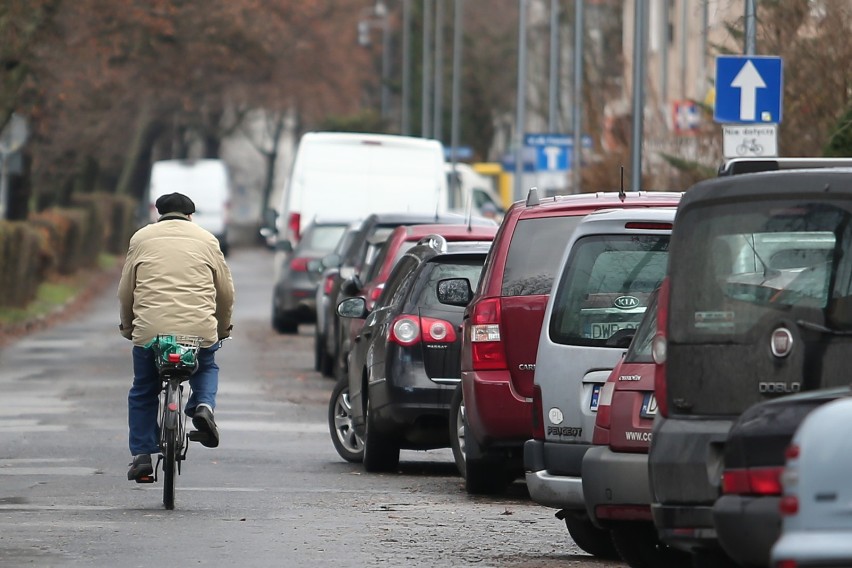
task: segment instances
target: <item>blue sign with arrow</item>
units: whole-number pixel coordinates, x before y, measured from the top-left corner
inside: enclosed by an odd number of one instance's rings
[[[783,81],[783,62],[780,57],[768,56],[719,56],[716,60],[716,97],[714,115],[714,121],[722,123],[780,123],[782,119]]]

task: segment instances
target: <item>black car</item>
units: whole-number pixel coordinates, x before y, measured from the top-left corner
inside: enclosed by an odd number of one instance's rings
[[[658,329],[652,348],[655,364],[655,392],[658,408],[648,455],[653,520],[663,543],[692,552],[694,564],[718,567],[734,564],[720,543],[723,531],[716,521],[729,515],[715,506],[723,491],[723,473],[734,457],[727,452],[728,434],[742,413],[755,404],[797,392],[848,385],[849,355],[852,339],[852,168],[831,168],[743,173],[704,181],[688,189],[679,207],[672,235],[667,279],[659,296]],[[739,537],[747,535],[743,524],[738,527]],[[751,525],[762,523],[757,515]]]
[[[443,237],[435,235],[423,239],[400,259],[391,274],[372,312],[367,311],[365,298],[355,297],[344,300],[337,306],[340,317],[367,318],[349,355],[349,397],[354,428],[364,441],[363,461],[366,471],[392,471],[398,466],[401,448],[422,450],[449,447],[449,407],[456,385],[460,380],[460,356],[461,338],[459,332],[464,310],[464,302],[449,305],[439,300],[438,289],[441,281],[466,279],[471,289],[477,285],[491,242],[447,243]]]
[[[851,395],[849,386],[798,393],[756,404],[745,411],[734,423],[725,442],[722,482],[723,495],[716,502],[713,508],[714,522],[720,544],[729,556],[744,566],[769,567],[771,548],[781,534],[782,475],[786,459],[786,451],[797,429],[811,411],[831,401]]]
[[[381,244],[394,228],[401,225],[412,225],[438,223],[463,223],[468,220],[462,215],[448,213],[431,215],[406,213],[383,213],[367,216],[352,236],[347,249],[341,257],[330,259],[338,262],[339,270],[331,276],[330,282],[323,284],[328,290],[329,303],[331,308],[327,314],[328,318],[325,322],[325,347],[316,349],[317,353],[321,352],[334,364],[324,365],[321,369],[326,376],[332,374],[339,380],[346,376],[346,364],[349,347],[349,335],[343,328],[336,311],[337,303],[350,296],[340,289],[346,280],[361,276],[370,266]],[[481,218],[473,218],[473,224],[496,224],[493,220]]]

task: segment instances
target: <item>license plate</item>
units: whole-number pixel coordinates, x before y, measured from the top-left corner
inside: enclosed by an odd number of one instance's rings
[[[657,413],[657,402],[654,393],[645,393],[640,411],[640,416],[643,418],[653,418]]]
[[[631,322],[618,322],[596,323],[590,323],[589,332],[589,338],[592,339],[604,340],[609,338],[621,329],[633,329],[637,327],[637,323]]]
[[[592,388],[592,393],[590,403],[590,411],[596,412],[598,408],[600,394],[602,386],[601,384],[595,384]]]

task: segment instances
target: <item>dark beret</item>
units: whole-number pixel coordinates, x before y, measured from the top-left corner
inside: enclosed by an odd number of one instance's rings
[[[195,213],[195,206],[192,200],[185,195],[176,192],[163,195],[157,199],[155,203],[158,213],[162,215],[175,212],[189,215]]]

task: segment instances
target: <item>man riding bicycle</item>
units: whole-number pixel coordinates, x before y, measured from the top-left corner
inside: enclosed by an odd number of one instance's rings
[[[190,380],[191,394],[184,411],[198,431],[202,432],[201,443],[208,447],[218,447],[219,435],[213,416],[218,386],[218,368],[214,357],[220,341],[230,335],[234,298],[234,288],[231,274],[217,240],[211,233],[192,222],[195,205],[189,197],[179,193],[162,195],[155,204],[160,217],[157,222],[141,228],[131,238],[118,290],[120,305],[120,333],[133,342],[133,362],[134,378],[128,397],[129,448],[133,458],[128,473],[128,480],[137,480],[153,475],[151,454],[159,453],[157,414],[162,383],[155,363],[153,350],[145,347],[160,333],[177,333],[202,337],[197,370]]]

